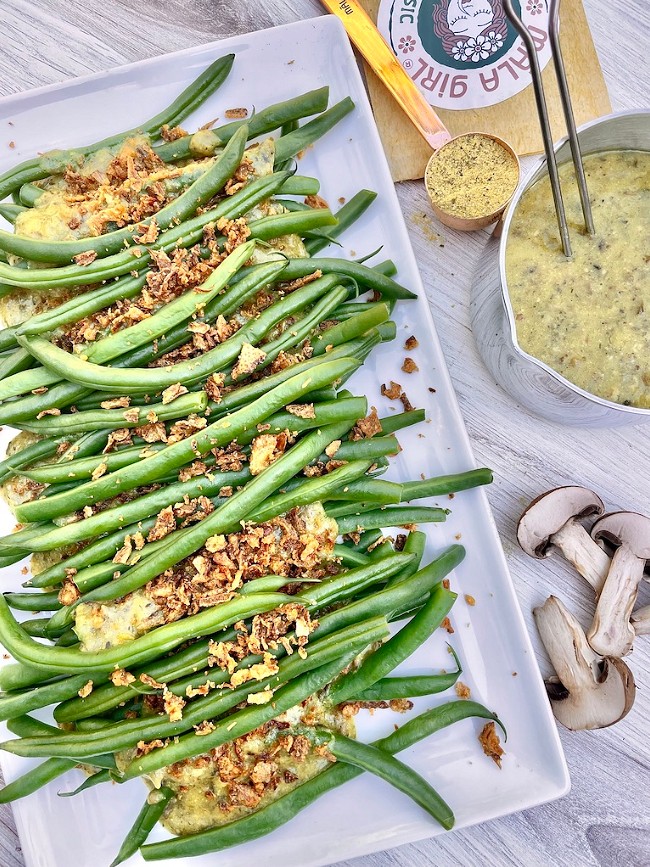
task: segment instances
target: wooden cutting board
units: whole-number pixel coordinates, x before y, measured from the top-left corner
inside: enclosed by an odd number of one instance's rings
[[[581,0],[563,0],[562,9],[561,43],[577,125],[611,112],[610,101]],[[436,110],[453,135],[478,130],[494,134],[508,141],[520,155],[540,152],[543,148],[532,88],[528,88],[500,103],[486,108],[466,110]],[[375,116],[394,181],[422,178],[431,149],[422,139],[401,109],[370,68],[366,66],[367,83]],[[548,109],[555,142],[564,136],[566,131],[552,62],[548,62],[543,74]],[[376,22],[379,0],[361,0],[362,4]]]

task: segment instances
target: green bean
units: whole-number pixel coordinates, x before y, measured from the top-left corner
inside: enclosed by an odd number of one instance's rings
[[[336,212],[338,224],[330,230],[330,237],[337,238],[365,212],[375,199],[377,195],[374,191],[362,190],[356,194]],[[314,256],[324,248],[329,243],[329,239],[325,237],[316,237],[308,239],[305,245],[310,256]]]
[[[165,447],[165,443],[154,443],[143,446],[139,445],[120,449],[111,453],[73,459],[63,464],[48,464],[27,470],[23,473],[26,477],[39,482],[49,484],[55,484],[89,477],[101,464],[105,464],[107,469],[111,471],[123,468],[138,460],[149,453],[159,451]]]
[[[320,183],[317,178],[303,176],[301,175],[292,175],[282,186],[279,191],[283,195],[301,195],[306,196],[313,195],[317,195],[320,189]],[[331,230],[332,232],[337,230],[338,226]]]
[[[113,430],[119,428],[132,428],[147,424],[147,416],[154,411],[159,420],[186,418],[188,414],[201,414],[207,408],[207,395],[203,392],[191,392],[180,395],[171,402],[153,403],[145,406],[114,409],[101,409],[51,416],[30,422],[16,422],[23,429],[36,433],[45,434],[48,430],[56,435],[71,433],[92,432],[98,429]]]
[[[396,455],[399,451],[399,444],[393,435],[384,437],[377,436],[373,438],[354,441],[342,442],[332,457],[337,460],[348,460],[373,459],[387,455]],[[333,458],[324,453],[318,457],[317,461],[326,462]]]
[[[135,226],[127,226],[102,235],[67,241],[54,241],[48,242],[0,231],[0,248],[30,261],[64,264],[73,262],[76,256],[91,251],[100,257],[109,256],[136,242],[137,235],[151,223],[154,217],[148,217]],[[163,230],[186,219],[213,197],[233,175],[241,160],[247,137],[247,129],[244,125],[233,137],[212,165],[180,195],[162,208],[155,215],[156,224]]]
[[[337,321],[343,321],[350,318],[355,315],[385,303],[386,302],[370,302],[346,301],[337,308],[333,316]]]
[[[274,483],[267,474],[268,487],[255,480],[237,492],[212,515],[209,533],[184,533],[181,539],[173,537],[156,548],[155,556],[151,553],[126,573],[113,581],[103,584],[83,596],[77,603],[62,610],[51,618],[52,628],[64,628],[68,625],[77,605],[85,601],[106,601],[121,597],[143,585],[152,576],[164,570],[161,562],[173,564],[186,555],[183,551],[191,553],[211,534],[230,532],[238,527],[238,522],[231,518],[230,513],[240,514],[239,501],[250,499],[258,488],[272,490]],[[348,478],[354,478],[366,470],[367,463],[358,462],[348,464],[323,478],[306,481],[299,490],[269,498],[259,507],[244,513],[247,519],[259,523],[295,507],[316,501],[330,489],[342,483]],[[291,453],[291,463],[295,463],[296,455]],[[207,517],[201,523],[202,528],[206,526]],[[195,537],[202,541],[194,542]],[[320,592],[329,592],[327,588]]]
[[[51,331],[63,325],[78,321],[88,315],[98,311],[119,299],[127,299],[135,297],[147,283],[147,274],[142,274],[135,277],[127,274],[110,283],[100,287],[96,287],[91,291],[76,295],[67,301],[53,308],[45,310],[15,328],[16,332],[27,335],[34,334],[40,334]]]
[[[336,544],[334,547],[334,557],[339,558],[343,566],[359,566],[366,565],[369,561],[368,557],[363,554],[344,544]]]
[[[321,270],[323,274],[334,273],[350,277],[364,287],[381,292],[382,296],[388,299],[393,298],[407,299],[416,297],[412,292],[375,269],[366,266],[362,264],[339,258],[318,257],[316,258],[305,258],[289,259],[286,270],[283,275],[283,280],[291,280],[308,275],[317,270]],[[297,219],[302,214],[294,214],[293,217]]]
[[[375,563],[371,562],[366,565],[347,571],[328,579],[323,580],[318,586],[304,588],[297,595],[307,603],[313,609],[321,608],[358,593],[367,588],[383,582],[398,572],[412,561],[412,555],[395,554],[390,558]]]
[[[49,525],[43,521],[38,523],[30,524],[2,538],[3,542],[2,546],[1,555],[7,555],[23,551],[28,548],[30,543],[40,535],[45,529],[49,529],[54,525]]]
[[[278,493],[267,499],[258,507],[251,512],[247,519],[256,523],[261,523],[286,512],[295,507],[321,501],[327,497],[331,491],[362,475],[367,469],[370,464],[366,461],[352,461],[321,477],[300,480],[298,484],[284,487],[282,493]]]
[[[123,547],[125,535],[132,535],[137,532],[147,533],[155,523],[156,518],[152,517],[133,524],[108,535],[101,537],[80,550],[33,576],[28,586],[39,587],[47,587],[61,583],[66,576],[66,569],[82,570],[91,566],[100,564],[107,559],[111,560],[115,553]]]
[[[157,553],[134,566],[127,574],[130,589],[135,589],[197,549],[211,535],[236,529],[240,520],[250,514],[256,504],[294,475],[297,469],[321,450],[324,443],[332,440],[349,428],[351,422],[347,421],[315,431],[292,448],[214,512],[198,524],[172,536],[170,543],[160,549]],[[178,629],[183,629],[183,623],[171,623],[133,641],[125,648],[118,647],[94,653],[81,653],[64,648],[46,648],[28,638],[12,616],[4,600],[0,598],[0,634],[5,645],[15,658],[29,666],[35,664],[64,671],[73,671],[83,666],[101,670],[123,659],[134,665],[179,644]],[[194,625],[194,634],[206,634],[198,631],[213,623],[206,615],[220,616],[209,610],[185,620],[185,626],[191,620]],[[225,603],[218,608],[224,615],[236,603]],[[164,645],[156,650],[157,642]],[[256,597],[243,597],[250,601]],[[303,389],[309,386],[303,381]]]
[[[255,399],[292,376],[310,370],[324,359],[318,358],[311,358],[304,361],[252,382],[246,384],[226,394],[218,403],[212,402],[209,405],[210,410],[221,415]],[[361,339],[344,344],[334,348],[326,355],[329,361],[341,358],[355,358],[362,361],[372,348],[378,344],[379,340],[376,334],[371,334]]]
[[[429,599],[418,614],[384,644],[364,660],[356,670],[345,675],[332,686],[327,698],[334,704],[343,703],[352,696],[362,693],[388,674],[409,657],[439,626],[458,596],[440,585],[433,589]]]
[[[16,330],[27,335],[43,333],[97,311],[118,299],[134,297],[146,283],[146,275],[133,276],[125,275],[116,281],[78,296],[52,310],[47,310],[19,326]],[[274,192],[286,176],[286,172],[261,178],[247,184],[244,189],[216,208],[191,222],[196,222],[200,231],[211,220],[216,221],[219,216],[237,216]],[[162,238],[172,238],[172,244],[179,241],[178,229],[163,232]],[[256,266],[249,271],[259,270],[262,266]],[[187,231],[188,223],[184,223],[183,231]]]
[[[327,107],[329,88],[325,86],[305,93],[291,99],[270,105],[245,120],[234,121],[211,130],[201,130],[197,133],[155,147],[156,154],[167,163],[199,156],[203,157],[209,155],[233,136],[242,125],[247,124],[250,138],[265,134],[279,128],[287,122],[324,111]]]
[[[7,723],[7,727],[10,732],[20,737],[37,737],[51,735],[57,735],[61,733],[57,728],[27,715],[22,715],[15,718],[9,719]]]
[[[407,795],[426,811],[446,830],[450,830],[455,823],[454,815],[451,809],[429,783],[412,769],[382,749],[356,741],[338,733],[334,734],[325,730],[316,730],[315,735],[338,760],[361,770],[369,771]]]
[[[419,570],[424,553],[427,539],[426,534],[420,531],[413,531],[409,533],[403,548],[403,552],[413,554],[415,558],[413,562],[404,569],[400,575],[392,579],[388,583],[389,586],[397,581],[406,579]]]
[[[61,377],[55,372],[41,366],[33,367],[34,359],[27,350],[23,349],[31,359],[31,369],[24,369],[6,376],[0,383],[0,400],[5,400],[19,395],[28,393],[60,381]]]
[[[53,456],[64,439],[60,441],[47,439],[39,440],[0,461],[0,483],[2,483],[16,474],[20,470],[39,460]]]
[[[140,132],[150,135],[157,134],[164,123],[173,126],[178,124],[205,101],[220,85],[228,75],[234,61],[234,55],[230,54],[217,59],[164,110],[138,127],[119,134],[113,135],[95,143],[77,148],[72,151],[52,151],[22,163],[0,176],[0,200],[13,190],[20,188],[23,184],[62,172],[82,155],[86,156],[102,148],[108,148],[120,143],[130,135]]]
[[[341,286],[335,286],[310,308],[305,315],[297,319],[274,340],[267,341],[259,347],[267,354],[257,369],[261,371],[268,367],[283,352],[298,346],[316,330],[322,321],[326,320],[341,299],[347,295],[347,290]],[[230,375],[226,380],[226,385],[233,383]]]
[[[4,787],[0,792],[0,805],[12,802],[33,793],[58,777],[75,767],[75,761],[69,759],[49,758],[36,767],[31,769]]]
[[[425,567],[405,580],[367,596],[346,604],[329,615],[331,628],[338,629],[358,620],[383,614],[390,618],[395,611],[401,610],[426,594],[435,586],[463,559],[465,552],[461,546],[453,545]]]
[[[0,719],[7,719],[56,702],[63,702],[55,711],[55,718],[59,722],[75,720],[81,716],[104,712],[133,696],[134,690],[128,687],[116,687],[109,683],[102,683],[102,678],[94,671],[61,679],[52,683],[34,687],[23,692],[0,696]],[[141,670],[135,669],[136,676],[144,672],[164,681],[187,673],[207,664],[209,653],[209,641],[197,642],[170,657],[148,664]],[[89,697],[81,698],[77,693],[92,679],[95,687]],[[223,633],[219,640],[229,640],[228,633]],[[4,672],[16,666],[5,666]],[[2,683],[5,689],[9,684]]]
[[[339,361],[325,362],[310,369],[309,373],[293,376],[247,406],[197,432],[195,436],[172,445],[136,465],[114,473],[108,474],[96,480],[79,485],[74,491],[20,505],[19,520],[26,522],[45,519],[65,514],[139,485],[151,483],[211,448],[226,445],[243,432],[262,422],[277,410],[309,391],[331,382],[348,370],[359,367],[357,361],[343,359]]]
[[[50,619],[46,617],[44,618],[34,618],[26,620],[21,624],[24,630],[29,636],[40,638],[47,638],[48,636],[46,630]],[[9,604],[12,603],[8,600]]]
[[[259,592],[274,592],[279,591],[291,581],[286,576],[278,575],[269,575],[246,582],[240,590],[241,595],[248,595]],[[319,579],[310,579],[314,581]]]
[[[103,769],[94,773],[85,779],[78,787],[71,791],[67,792],[59,792],[57,793],[59,797],[71,797],[81,793],[94,786],[106,782],[112,782],[112,778],[110,769]]]
[[[13,349],[18,349],[20,348],[17,342],[15,335],[18,326],[12,326],[6,328],[0,329],[0,351],[4,352]]]
[[[216,747],[246,734],[274,717],[295,706],[319,690],[350,663],[358,651],[355,647],[355,653],[343,651],[338,659],[299,676],[278,689],[274,694],[273,701],[265,705],[251,706],[232,714],[222,721],[217,722],[213,731],[198,738],[194,733],[181,736],[177,741],[134,760],[127,766],[120,781],[124,781],[186,758],[207,752]],[[308,657],[303,663],[310,661]]]
[[[4,596],[8,604],[14,609],[26,611],[49,611],[57,609],[60,605],[57,592],[48,593],[38,592],[40,593],[5,593]]]
[[[383,480],[365,478],[357,481],[333,494],[331,499],[336,501],[341,500],[346,501],[346,504],[356,505],[356,512],[360,512],[360,505],[364,504],[368,507],[386,504],[396,504],[401,502],[402,487],[400,484]],[[337,513],[332,509],[331,513],[334,518]],[[345,514],[343,511],[337,514]]]
[[[299,128],[299,123],[297,119],[294,119],[282,125],[280,132],[280,137],[284,136],[294,131]],[[291,160],[287,160],[286,162],[281,164],[281,167],[286,168],[290,166]]]
[[[110,683],[103,683],[95,687],[89,696],[83,697],[78,696],[78,690],[68,689],[68,695],[54,711],[54,718],[60,723],[75,721],[105,713],[129,700],[137,693],[152,691],[139,682],[139,675],[145,673],[159,682],[170,682],[206,667],[210,656],[210,638],[194,642],[181,650],[174,651],[172,655],[147,663],[145,667],[132,669],[136,680],[132,685],[119,687]],[[232,640],[237,637],[234,629],[219,634],[218,639],[222,641]],[[221,676],[221,672],[213,671],[213,680]],[[0,709],[3,700],[0,696]],[[63,689],[59,687],[59,692],[63,693]],[[76,678],[66,678],[71,681]]]
[[[417,675],[401,677],[389,677],[381,679],[361,693],[351,696],[349,700],[362,702],[375,701],[387,701],[398,699],[432,695],[445,691],[455,684],[461,671],[451,673],[432,675]]]
[[[378,331],[382,342],[389,342],[395,339],[396,335],[396,323],[393,321],[387,321],[378,326],[376,330]]]
[[[110,867],[115,867],[125,861],[137,852],[141,845],[145,843],[150,833],[162,815],[174,793],[170,788],[162,786],[149,792],[143,806],[136,819],[134,824],[127,834],[115,859],[111,862]]]
[[[346,517],[352,514],[359,514],[362,509],[370,508],[369,503],[351,502],[347,502],[338,503],[337,492],[330,498],[335,501],[333,504],[327,503],[324,505],[327,516],[336,520],[342,517]]]
[[[345,517],[338,521],[340,535],[364,530],[431,522],[444,522],[449,510],[431,507],[388,507],[380,510],[371,510],[361,514]]]
[[[53,672],[62,673],[75,673],[81,670],[95,670],[108,674],[115,666],[134,665],[154,658],[184,642],[188,634],[199,636],[210,633],[253,614],[267,611],[292,599],[282,594],[258,594],[254,596],[236,598],[212,609],[208,609],[179,621],[169,623],[126,644],[91,653],[80,651],[74,648],[48,647],[38,643],[26,635],[12,615],[4,599],[0,595],[0,630],[4,646],[16,659],[28,665],[41,667],[46,675]]]
[[[376,618],[372,621],[362,623],[328,636],[310,645],[309,656],[303,659],[298,654],[282,657],[276,673],[254,682],[248,681],[229,690],[218,690],[201,697],[184,709],[183,719],[174,721],[148,717],[117,722],[94,730],[63,733],[28,736],[19,741],[7,742],[2,746],[12,752],[34,756],[51,753],[63,757],[73,754],[77,758],[102,752],[112,752],[134,746],[140,741],[156,737],[176,737],[206,719],[216,720],[235,707],[249,694],[290,682],[306,673],[340,660],[342,656],[353,657],[374,642],[389,635],[385,618]],[[235,718],[229,715],[222,726],[222,731]]]
[[[0,670],[0,690],[5,693],[13,692],[31,687],[37,684],[42,685],[50,685],[56,678],[56,673],[44,672],[42,668],[37,666],[26,665],[19,662],[4,665]]]
[[[382,434],[386,435],[394,433],[399,430],[404,428],[421,422],[425,420],[425,410],[417,409],[382,418],[380,420]]]
[[[56,464],[64,464],[71,461],[74,458],[82,458],[91,455],[95,455],[105,448],[108,442],[110,431],[104,430],[97,430],[80,436],[71,442],[71,438],[66,438],[66,442],[70,443],[69,447],[60,453],[56,459]]]
[[[25,183],[20,188],[18,192],[20,203],[28,207],[32,207],[44,192],[43,189],[31,183]]]
[[[382,539],[384,533],[380,530],[371,530],[360,534],[359,542],[355,544],[350,540],[345,541],[343,544],[350,545],[353,551],[357,551],[363,554],[368,554],[370,546]]]
[[[312,341],[314,356],[325,354],[328,347],[352,340],[364,334],[371,329],[380,325],[388,319],[389,313],[387,305],[380,305],[375,308],[362,312],[350,318],[340,322],[326,329],[314,337]]]
[[[267,433],[281,433],[287,429],[294,434],[327,424],[331,424],[345,418],[349,420],[351,424],[363,416],[363,412],[359,415],[360,408],[367,407],[366,398],[359,397],[343,400],[338,400],[314,405],[314,417],[300,418],[289,412],[278,412],[266,421],[270,426]],[[239,437],[240,444],[245,445],[252,441],[257,435],[257,430],[250,428]],[[289,483],[287,489],[291,488]]]
[[[8,356],[0,361],[0,384],[4,384],[4,381],[18,373],[24,372],[34,365],[34,360],[28,352],[19,347],[11,352]]]
[[[86,361],[59,348],[40,337],[19,336],[19,341],[42,363],[61,377],[76,383],[101,390],[133,393],[159,391],[178,382],[188,385],[199,380],[235,360],[239,354],[244,343],[255,343],[280,321],[303,307],[333,287],[337,277],[331,274],[304,286],[269,307],[238,330],[235,335],[197,358],[158,368],[109,367]]]
[[[464,490],[491,483],[493,479],[492,471],[487,468],[481,468],[435,478],[402,483],[402,501],[408,501],[425,497],[439,496]]]
[[[477,485],[490,483],[492,475],[490,470],[483,468],[462,473],[411,482],[396,483],[371,479],[363,479],[355,482],[332,496],[331,499],[338,500],[355,501],[369,506],[374,503],[395,504],[472,488]],[[353,509],[347,512],[334,508],[327,511],[333,517],[355,513]]]
[[[193,497],[218,493],[222,487],[240,485],[250,480],[250,472],[245,469],[238,472],[210,474],[211,478],[200,476],[168,486],[140,497],[125,504],[119,504],[74,524],[69,524],[46,531],[41,529],[32,532],[27,536],[14,533],[0,541],[7,546],[20,544],[23,539],[31,543],[35,536],[39,537],[39,545],[45,551],[108,532],[129,522],[155,515],[161,509],[188,496]],[[271,417],[269,422],[271,432],[281,432],[291,425],[303,430],[336,422],[343,416],[353,419],[364,412],[365,399],[350,399],[315,406],[313,418],[299,419],[289,413],[280,413]],[[307,492],[314,490],[318,496],[325,496],[338,485],[338,480],[348,481],[356,478],[370,465],[368,461],[352,463],[348,470],[329,474],[325,477],[307,482],[300,480],[301,487]],[[257,436],[258,431],[254,428],[240,438],[240,445]],[[297,499],[293,495],[286,499],[287,509],[294,506]],[[34,583],[40,576],[33,578],[33,586],[46,586],[41,576],[39,583]],[[254,515],[256,520],[267,520],[260,511]],[[78,557],[75,561],[77,567],[81,564]],[[119,544],[112,552],[119,549]]]
[[[15,408],[10,412],[0,410],[0,418],[6,422],[19,421],[51,406],[63,406],[75,400],[79,403],[79,397],[89,392],[66,383],[62,386],[56,386],[50,390],[46,396],[33,396],[10,405]],[[211,409],[224,412],[263,394],[274,385],[301,371],[306,370],[319,363],[319,359],[310,359],[292,369],[288,369],[235,390],[226,395],[219,404],[211,403]],[[173,333],[179,330],[174,328],[166,337],[159,340],[156,352],[138,350],[125,356],[116,362],[119,366],[146,363],[185,342],[186,334],[181,325],[180,338]],[[375,328],[362,338],[334,349],[328,355],[329,360],[346,356],[356,357],[362,360],[380,340]],[[250,271],[241,282],[239,289],[246,285],[245,297],[257,287],[262,285],[283,267],[282,263],[273,262],[245,270]],[[213,307],[209,305],[205,313],[206,320],[213,314]],[[55,394],[62,394],[61,400],[57,398]]]
[[[310,121],[304,124],[294,131],[276,141],[275,164],[281,164],[293,157],[320,138],[333,127],[354,108],[354,102],[347,96],[342,100]]]
[[[84,353],[92,362],[99,363],[109,361],[168,332],[170,328],[184,322],[217,298],[231,278],[254,252],[256,242],[250,241],[238,246],[213,270],[208,278],[199,286],[185,292],[170,303],[163,306],[152,315],[122,331],[116,332],[86,347]],[[229,292],[219,299],[225,308]]]
[[[338,762],[264,807],[235,821],[210,830],[145,845],[140,851],[146,862],[167,858],[185,857],[219,851],[260,837],[283,825],[323,794],[360,775],[363,771],[351,765]],[[454,701],[424,712],[401,726],[389,736],[374,742],[374,746],[391,755],[403,751],[426,737],[458,721],[474,716],[499,722],[497,717],[480,704],[472,701]]]
[[[145,269],[151,260],[148,248],[136,245],[128,250],[98,259],[86,266],[68,265],[52,268],[23,269],[0,263],[0,281],[10,286],[18,286],[35,290],[46,290],[63,286],[72,287],[96,283]],[[186,247],[201,239],[205,226],[223,216],[231,219],[240,216],[268,195],[269,188],[274,189],[282,183],[287,173],[277,173],[252,182],[236,194],[222,201],[217,207],[162,233],[151,248],[169,251],[177,246]],[[330,212],[322,211],[303,214],[287,214],[261,218],[251,222],[249,226],[252,238],[268,240],[283,234],[305,231],[323,225],[336,223]]]
[[[20,214],[28,208],[19,204],[13,204],[4,202],[0,202],[0,216],[13,225]]]

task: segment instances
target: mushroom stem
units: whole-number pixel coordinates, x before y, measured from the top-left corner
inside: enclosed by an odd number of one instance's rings
[[[645,635],[650,634],[650,605],[647,605],[634,612],[631,617],[631,624],[634,629],[636,635]]]
[[[606,552],[597,545],[583,526],[575,520],[571,520],[550,537],[550,542],[561,551],[566,560],[572,564],[578,572],[592,587],[597,595],[600,594],[612,562]]]
[[[570,694],[592,688],[598,676],[600,659],[589,645],[580,624],[557,597],[551,595],[543,605],[534,609],[533,614],[540,637],[559,680]]]
[[[639,559],[627,546],[620,546],[614,554],[610,570],[600,595],[592,624],[587,634],[588,641],[593,650],[602,655],[621,657],[627,655],[632,649],[635,634],[635,630],[629,622],[636,599],[639,581],[643,578],[644,561]]]

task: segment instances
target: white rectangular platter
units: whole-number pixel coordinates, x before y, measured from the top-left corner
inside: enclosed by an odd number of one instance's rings
[[[348,199],[362,187],[380,194],[366,215],[342,237],[346,256],[359,256],[384,245],[379,258],[391,257],[398,264],[398,280],[419,294],[418,301],[400,302],[396,309],[398,340],[378,348],[349,385],[356,394],[366,394],[381,416],[402,410],[380,395],[379,386],[392,378],[403,384],[413,405],[426,408],[428,422],[398,435],[403,450],[388,474],[396,481],[459,471],[475,465],[362,81],[348,41],[338,20],[328,16],[225,40],[8,98],[0,102],[0,122],[10,122],[16,149],[0,155],[0,170],[39,151],[82,144],[133,126],[165,105],[217,56],[234,51],[236,61],[228,81],[185,126],[193,129],[235,106],[259,107],[329,83],[331,104],[350,94],[357,109],[304,155],[299,170],[321,179],[321,195],[336,209],[339,196]],[[509,732],[502,770],[483,754],[477,738],[482,724],[469,720],[442,731],[401,755],[431,782],[454,809],[459,828],[555,799],[569,791],[568,774],[554,723],[484,491],[476,489],[439,502],[453,510],[445,524],[428,526],[428,558],[459,539],[467,548],[467,558],[451,577],[451,588],[460,594],[451,616],[455,632],[451,637],[441,629],[399,672],[426,673],[451,665],[444,643],[448,637],[460,655],[472,698],[499,712]],[[172,862],[179,867],[274,865],[281,867],[315,867],[439,834],[442,830],[415,804],[379,780],[365,775],[320,799],[288,825],[264,839],[214,855]],[[27,867],[85,867],[111,862],[144,799],[142,783],[98,787],[69,800],[56,796],[80,783],[80,771],[75,771],[13,806]],[[406,718],[388,710],[357,717],[360,738],[368,740],[388,733]],[[410,377],[400,371],[406,338],[414,333],[420,346],[411,353],[421,372]],[[29,768],[30,762],[4,753],[0,759],[7,781]],[[24,579],[19,564],[2,572],[0,590],[16,589]],[[416,700],[414,712],[457,698],[452,693]],[[14,522],[5,509],[1,530],[8,533]],[[475,597],[476,606],[467,606],[464,594]],[[138,854],[128,864],[144,864]],[[158,828],[151,840],[165,836]]]

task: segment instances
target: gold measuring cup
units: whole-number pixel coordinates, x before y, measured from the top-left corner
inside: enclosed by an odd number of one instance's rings
[[[472,136],[480,137],[495,142],[514,159],[517,167],[517,183],[520,167],[517,155],[508,143],[498,137],[479,132],[466,134],[454,138],[402,67],[368,15],[356,0],[321,0],[324,6],[341,20],[350,39],[407,115],[422,136],[434,151],[427,166],[425,177],[436,171],[436,165],[444,148],[450,144]],[[516,182],[507,198],[492,212],[470,217],[461,217],[446,210],[431,197],[431,201],[434,212],[443,224],[462,231],[472,231],[483,228],[497,221],[509,203],[517,186]]]

